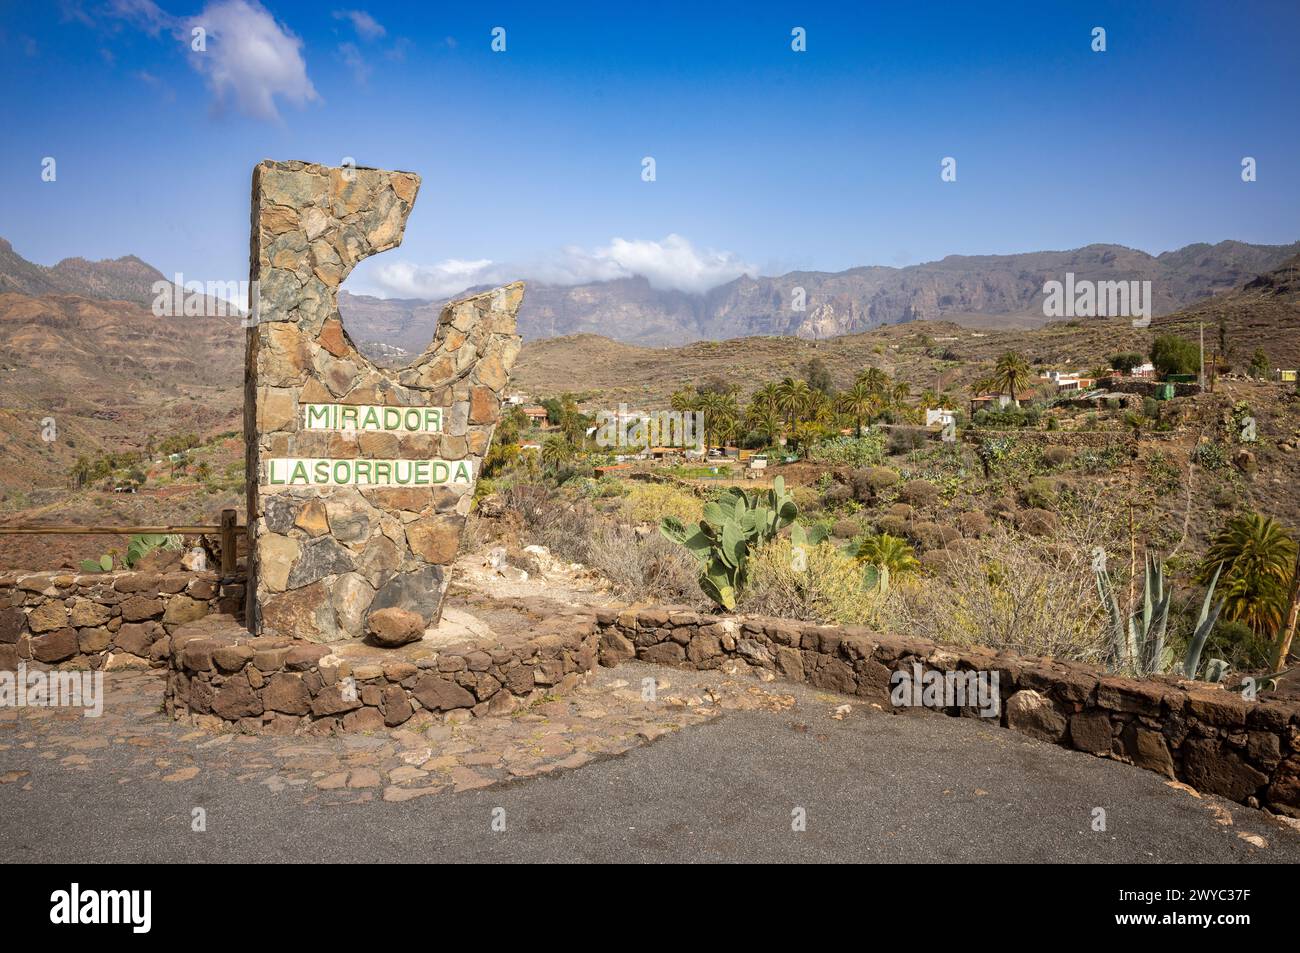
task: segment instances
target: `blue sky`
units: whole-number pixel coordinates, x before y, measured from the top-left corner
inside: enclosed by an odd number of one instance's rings
[[[264,157],[416,170],[425,180],[402,247],[362,264],[345,287],[353,291],[403,295],[451,293],[459,285],[519,277],[574,281],[642,272],[660,286],[699,290],[741,273],[909,264],[955,254],[1003,253],[1115,242],[1157,253],[1195,241],[1291,242],[1300,237],[1300,136],[1295,91],[1300,88],[1300,4],[1286,3],[495,4],[134,0],[0,4],[0,234],[35,262],[138,255],[166,272],[206,281],[246,278],[249,170]],[[1257,159],[1258,182],[1241,182],[1242,157]],[[205,52],[189,49],[195,24],[209,30]],[[957,159],[957,182],[940,181],[940,161]],[[1091,51],[1093,27],[1106,29],[1106,52]],[[807,51],[791,50],[792,28],[806,29]],[[42,182],[41,161],[56,158],[57,180]],[[506,52],[490,49],[496,26],[505,28]],[[640,177],[645,156],[655,157],[656,181]]]

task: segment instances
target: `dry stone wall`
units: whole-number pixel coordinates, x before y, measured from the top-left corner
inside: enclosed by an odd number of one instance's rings
[[[212,617],[182,628],[174,636],[165,701],[167,713],[202,727],[276,734],[327,734],[339,731],[368,731],[410,723],[455,722],[477,716],[509,714],[522,705],[577,687],[596,663],[597,633],[593,616],[576,611],[540,620],[527,636],[514,644],[481,647],[466,643],[434,649],[418,644],[395,650],[358,645],[328,646],[297,639],[251,635],[225,617]]]
[[[625,611],[599,610],[600,661],[608,666],[630,659],[697,669],[762,670],[831,691],[864,697],[890,710],[891,679],[895,672],[936,671],[997,672],[1001,702],[997,724],[1036,738],[1093,755],[1127,762],[1233,800],[1300,819],[1300,702],[1272,700],[1245,701],[1239,693],[1206,684],[1166,678],[1136,680],[1112,676],[1090,666],[995,652],[986,648],[941,646],[926,640],[880,635],[866,628],[818,626],[783,620],[708,616],[668,607]],[[973,707],[952,707],[947,714],[976,717]]]
[[[396,651],[359,646],[324,646],[297,639],[251,636],[226,617],[207,618],[173,633],[166,710],[207,727],[290,733],[371,730],[416,719],[416,723],[508,713],[542,695],[575,686],[596,663],[613,667],[630,660],[739,675],[775,676],[867,700],[896,711],[890,696],[895,673],[997,672],[998,706],[990,723],[1087,754],[1129,763],[1238,802],[1300,819],[1300,702],[1269,699],[1250,701],[1224,688],[1169,678],[1135,680],[1113,676],[1090,666],[879,634],[863,627],[823,626],[775,619],[703,615],[676,607],[574,610],[545,618],[518,644],[485,649],[470,644],[435,648],[419,642]],[[939,709],[950,716],[980,717],[978,703]]]
[[[49,666],[101,669],[165,665],[171,651],[170,636],[179,627],[214,614],[233,620],[242,616],[245,588],[243,578],[222,579],[214,572],[122,572],[100,574],[40,573],[0,575],[0,670],[16,670],[20,662],[32,667]]]
[[[251,273],[259,304],[247,341],[245,420],[251,563],[249,625],[256,634],[331,642],[363,636],[370,611],[394,606],[418,612],[427,625],[436,625],[480,464],[489,446],[509,374],[521,344],[514,323],[524,290],[520,282],[450,303],[443,311],[427,351],[399,371],[380,368],[358,352],[340,321],[336,291],[358,261],[398,245],[421,182],[415,174],[359,168],[331,168],[300,162],[262,162],[253,173]]]

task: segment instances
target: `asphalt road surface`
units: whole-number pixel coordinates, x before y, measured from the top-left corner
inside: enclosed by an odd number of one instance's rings
[[[802,706],[787,712],[735,712],[575,770],[408,802],[305,806],[292,796],[222,777],[188,785],[119,785],[113,757],[99,760],[92,771],[67,771],[51,760],[32,766],[33,792],[22,793],[17,784],[0,786],[0,855],[7,862],[494,862],[663,862],[667,861],[870,862],[1289,862],[1300,862],[1300,834],[1256,810],[1172,787],[1163,778],[1131,766],[1074,753],[970,720],[925,713],[893,715],[858,707],[843,722],[827,718],[823,704],[816,719]],[[207,810],[207,831],[191,831],[191,810],[199,803]],[[1106,831],[1092,830],[1095,808],[1105,809]]]

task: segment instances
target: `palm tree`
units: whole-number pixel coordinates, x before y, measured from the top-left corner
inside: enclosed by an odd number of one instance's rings
[[[554,471],[573,458],[573,447],[564,436],[552,435],[544,441],[541,451],[541,459],[544,466]]]
[[[758,405],[763,408],[775,411],[779,409],[778,404],[778,384],[768,381],[753,392],[750,399],[752,405]]]
[[[855,435],[862,435],[862,423],[863,419],[872,415],[879,405],[879,399],[863,379],[859,378],[848,390],[840,394],[837,403],[838,409],[843,413],[853,418],[855,425]]]
[[[709,438],[723,431],[733,432],[738,413],[735,394],[729,393],[708,392],[701,396],[699,409],[704,413],[704,432],[706,445],[716,445]]]
[[[1296,544],[1275,519],[1249,512],[1230,519],[1213,539],[1201,569],[1201,581],[1207,582],[1219,565],[1224,566],[1221,578],[1225,599],[1224,618],[1247,623],[1257,634],[1270,636],[1280,631],[1296,557]]]
[[[93,470],[91,462],[83,455],[78,455],[70,473],[75,486],[81,489],[91,479]]]
[[[785,415],[787,424],[791,426],[797,423],[801,416],[806,410],[811,399],[812,389],[807,381],[786,377],[777,386],[776,391],[778,407]]]
[[[987,384],[989,389],[1000,395],[1008,395],[1015,403],[1020,392],[1028,388],[1033,379],[1033,374],[1025,358],[1016,351],[1008,351],[999,358],[990,376],[980,383]]]
[[[903,407],[910,400],[911,392],[910,386],[907,382],[899,381],[892,388],[890,394],[890,402],[897,407]]]
[[[782,421],[779,413],[775,406],[764,402],[752,401],[746,410],[746,421],[749,427],[763,436],[767,443],[775,443],[781,432]]]
[[[889,384],[889,375],[879,368],[871,367],[862,371],[858,376],[857,380],[865,385],[870,392],[880,396],[883,396]]]
[[[864,538],[856,552],[857,561],[887,570],[892,577],[918,571],[921,565],[915,556],[912,548],[905,540],[884,533]]]
[[[701,397],[693,387],[689,387],[673,392],[670,399],[670,405],[673,410],[681,412],[687,412],[699,409]]]

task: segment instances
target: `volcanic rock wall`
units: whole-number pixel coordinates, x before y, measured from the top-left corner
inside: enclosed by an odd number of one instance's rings
[[[489,446],[509,372],[521,345],[514,326],[524,287],[517,283],[450,303],[444,308],[428,349],[405,369],[382,370],[359,353],[340,322],[336,291],[358,261],[398,245],[421,181],[412,173],[270,161],[259,164],[253,172],[251,267],[257,305],[247,337],[245,422],[251,567],[248,623],[253,632],[328,642],[362,636],[369,611],[396,606],[419,612],[428,625],[436,625],[479,466]]]

